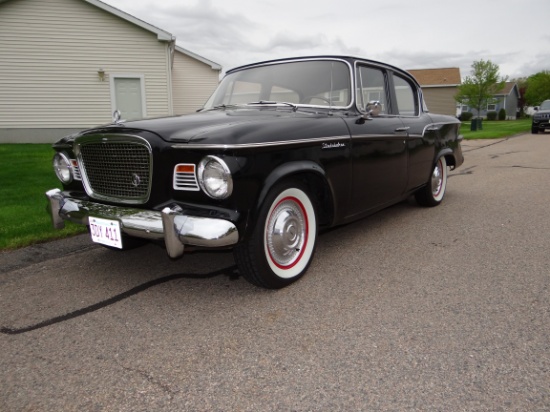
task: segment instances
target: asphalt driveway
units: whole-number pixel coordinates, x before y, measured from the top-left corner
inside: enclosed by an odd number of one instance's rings
[[[538,134],[502,140],[464,142],[465,164],[450,175],[447,196],[442,205],[428,210],[407,201],[367,218],[321,235],[315,259],[304,279],[281,291],[258,290],[239,277],[230,252],[194,252],[172,262],[161,248],[149,246],[120,254],[94,245],[84,236],[0,254],[0,411],[380,411],[550,411],[550,134]]]

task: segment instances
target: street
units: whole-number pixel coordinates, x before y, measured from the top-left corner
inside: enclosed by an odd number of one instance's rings
[[[303,280],[277,292],[258,289],[239,277],[230,251],[196,251],[172,262],[163,249],[153,245],[125,252],[115,252],[95,245],[85,236],[0,254],[0,411],[432,411],[550,411],[550,133],[504,139],[463,142],[465,164],[449,174],[446,198],[438,208],[423,208],[408,200],[367,218],[320,235],[315,258]]]

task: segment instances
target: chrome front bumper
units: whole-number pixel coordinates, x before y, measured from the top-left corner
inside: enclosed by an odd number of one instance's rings
[[[184,245],[188,245],[208,247],[220,247],[233,245],[237,243],[239,237],[237,228],[232,222],[221,219],[190,216],[182,214],[179,208],[165,208],[160,212],[156,211],[99,204],[94,202],[69,197],[67,193],[57,189],[53,189],[45,193],[49,203],[49,209],[54,228],[62,229],[66,220],[79,224],[88,225],[90,216],[107,219],[119,220],[121,227],[121,231],[130,236],[153,240],[160,240],[164,239],[168,255],[173,258],[182,256],[184,251]]]

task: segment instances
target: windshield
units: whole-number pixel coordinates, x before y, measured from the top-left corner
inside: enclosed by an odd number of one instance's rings
[[[228,74],[219,85],[217,89],[205,105],[204,109],[211,109],[216,107],[254,103],[258,104],[280,102],[311,106],[338,107],[348,107],[351,102],[350,70],[347,64],[341,61],[320,60],[322,61],[309,61],[289,62],[249,68]]]
[[[545,102],[544,100],[540,107],[540,110],[550,110],[550,100],[546,100]]]

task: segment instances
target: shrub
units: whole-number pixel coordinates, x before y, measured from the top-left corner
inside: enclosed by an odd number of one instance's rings
[[[498,120],[506,120],[506,110],[503,108],[501,108],[498,113]]]
[[[489,111],[491,112],[487,112],[487,120],[489,121],[493,121],[497,119],[497,112],[495,111]]]
[[[460,120],[463,121],[468,121],[472,119],[473,115],[471,112],[462,112],[460,116]]]

